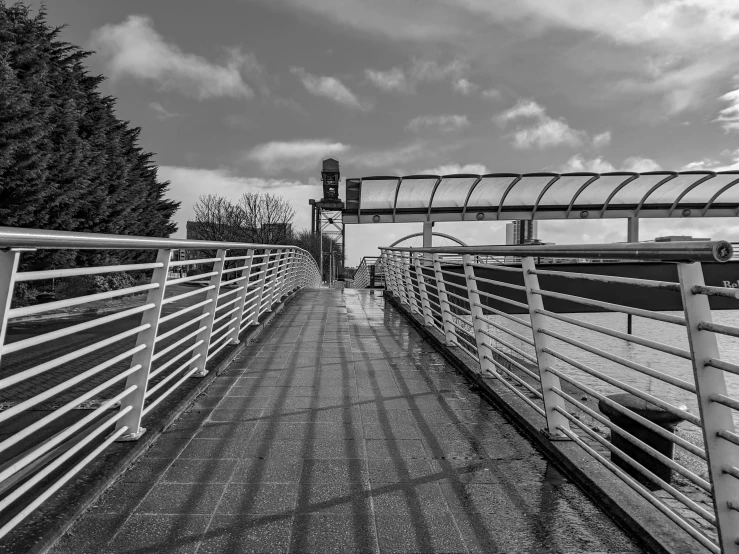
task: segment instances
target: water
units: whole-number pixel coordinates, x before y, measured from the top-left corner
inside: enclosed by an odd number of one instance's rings
[[[570,338],[638,363],[690,383],[694,383],[691,361],[559,321],[546,317],[547,328]],[[699,415],[697,402],[694,394],[571,345],[552,338],[551,348],[583,364],[677,406],[685,405],[692,414]],[[689,350],[686,327],[634,316],[632,331],[634,335],[683,349]],[[558,359],[555,368],[601,393],[606,394],[623,391]],[[627,315],[619,313],[583,313],[567,315],[579,320],[623,332],[627,331]],[[739,339],[717,334],[721,360],[739,364]],[[739,328],[739,310],[712,311],[713,322]],[[533,348],[519,340],[490,326],[487,331],[534,356]],[[532,336],[530,329],[500,316],[488,316],[498,324],[528,337]],[[739,376],[725,372],[728,396],[739,400]],[[739,425],[739,413],[734,412],[735,425]],[[680,316],[684,316],[683,312],[662,312]],[[520,319],[528,320],[528,315],[518,315]]]

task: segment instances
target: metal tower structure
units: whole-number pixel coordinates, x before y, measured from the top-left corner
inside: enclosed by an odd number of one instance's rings
[[[344,204],[339,195],[340,169],[338,159],[328,158],[322,161],[321,175],[323,186],[323,196],[321,200],[309,199],[312,209],[312,234],[318,237],[323,278],[331,285],[338,274],[344,274],[345,260],[345,229],[343,221]],[[324,235],[331,239],[330,252],[324,252]],[[333,252],[333,245],[339,246],[339,252]],[[324,260],[324,256],[328,256],[328,260]],[[325,268],[329,268],[327,276]]]

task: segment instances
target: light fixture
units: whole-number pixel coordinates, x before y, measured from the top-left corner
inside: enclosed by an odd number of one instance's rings
[[[685,217],[689,217],[691,214],[692,213],[691,210],[686,208],[682,212],[682,216]]]
[[[481,212],[476,214],[476,219],[479,220],[483,220],[485,217],[484,213]]]
[[[580,212],[580,217],[583,218],[583,219],[588,217],[589,216],[589,212],[585,210],[584,210]]]
[[[374,215],[372,219],[373,222],[375,223],[379,223],[381,218],[380,217],[379,215]]]

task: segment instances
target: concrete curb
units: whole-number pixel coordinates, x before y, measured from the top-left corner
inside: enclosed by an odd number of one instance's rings
[[[655,508],[645,499],[631,489],[616,476],[571,441],[551,441],[541,431],[543,420],[538,414],[494,378],[484,378],[472,369],[479,364],[459,347],[446,346],[443,335],[435,329],[426,327],[422,319],[408,310],[399,300],[386,291],[384,297],[394,307],[453,365],[479,387],[480,394],[503,412],[538,449],[589,496],[612,519],[648,550],[661,554],[696,554],[709,553],[707,549]]]
[[[129,466],[142,456],[174,421],[178,419],[221,373],[223,373],[248,344],[258,337],[264,330],[284,308],[303,288],[291,293],[256,326],[252,328],[249,332],[223,360],[204,377],[190,392],[165,414],[161,415],[158,420],[160,423],[155,426],[150,422],[147,431],[140,440],[131,443],[131,449],[113,464],[102,469],[106,474],[99,477],[94,488],[89,489],[67,512],[58,515],[58,522],[49,527],[43,535],[37,539],[33,547],[26,552],[30,554],[45,554],[89,508],[96,502],[99,497],[125,473]],[[153,416],[158,415],[155,410]]]

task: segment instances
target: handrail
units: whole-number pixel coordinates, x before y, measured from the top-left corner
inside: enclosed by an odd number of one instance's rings
[[[702,262],[727,262],[734,253],[727,241],[554,246],[550,245],[415,248],[381,247],[387,290],[404,308],[448,346],[461,348],[471,359],[471,369],[482,377],[496,379],[539,419],[547,437],[572,441],[671,519],[679,527],[713,552],[739,554],[739,397],[724,374],[739,374],[739,363],[721,360],[717,339],[739,340],[739,326],[713,323],[708,297],[738,299],[737,288],[705,286]],[[538,260],[557,257],[674,262],[680,282],[629,278],[605,264],[596,276],[581,272],[537,270]],[[637,336],[612,329],[612,318],[607,324],[557,312],[571,309],[592,310],[638,318],[671,330],[662,336]],[[674,295],[683,308],[681,316],[637,307],[623,288]],[[610,396],[614,389],[661,412],[658,416],[673,416],[690,434],[675,433],[648,418],[628,402],[623,405]],[[480,255],[520,258],[518,262],[499,265],[476,263]],[[674,508],[676,501],[702,519],[701,525]],[[681,446],[680,457],[665,456],[664,444]],[[619,294],[610,295],[607,302],[597,297],[605,287],[618,287]],[[646,490],[645,481],[669,496],[669,501]],[[604,415],[600,415],[583,401],[589,398],[598,401]],[[619,417],[644,430],[644,436],[619,423]],[[670,484],[670,471],[683,475],[688,481]],[[736,352],[736,346],[727,346],[723,352]],[[699,430],[702,441],[696,441],[694,430]],[[644,460],[653,460],[662,471]],[[655,436],[654,444],[644,437]],[[606,460],[613,455],[618,463]]]
[[[32,248],[55,249],[121,249],[134,250],[157,249],[204,249],[208,250],[221,249],[259,249],[268,248],[272,249],[287,248],[297,249],[306,252],[302,249],[291,245],[271,245],[235,242],[225,242],[124,235],[104,235],[93,233],[31,229],[25,228],[0,227],[0,248]]]
[[[387,251],[438,254],[506,256],[513,257],[550,257],[596,259],[647,260],[660,261],[687,262],[727,262],[733,257],[733,245],[727,241],[692,241],[690,242],[670,242],[628,243],[581,245],[542,245],[500,246],[494,245],[484,246],[413,248],[385,247],[381,249]]]

